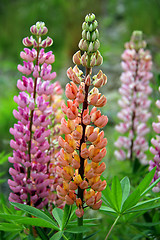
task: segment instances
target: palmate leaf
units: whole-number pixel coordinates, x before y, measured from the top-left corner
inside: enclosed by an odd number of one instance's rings
[[[42,211],[38,209],[31,206],[25,205],[23,204],[10,202],[12,205],[22,210],[27,212],[36,217],[42,219],[47,222],[51,224],[52,224],[52,228],[56,230],[60,230],[59,229],[56,223],[46,214]]]
[[[143,211],[144,212],[150,209],[157,207],[159,207],[159,198],[156,198],[142,202],[138,203],[140,199],[160,181],[160,178],[154,183],[149,186],[152,180],[155,173],[156,168],[155,168],[150,172],[149,172],[134,191],[129,195],[130,189],[130,183],[128,178],[126,177],[119,182],[118,178],[116,177],[113,179],[112,188],[110,191],[109,185],[103,192],[102,195],[104,202],[100,210],[105,212],[110,215],[119,215],[120,213],[121,217],[123,214]]]

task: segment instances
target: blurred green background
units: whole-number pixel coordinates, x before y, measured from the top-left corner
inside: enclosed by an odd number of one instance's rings
[[[30,36],[29,27],[39,21],[44,21],[49,30],[48,35],[53,38],[54,42],[52,46],[49,50],[52,50],[55,55],[56,60],[53,66],[53,70],[57,72],[57,80],[59,80],[64,88],[67,82],[66,71],[69,66],[73,66],[72,60],[72,56],[78,49],[78,43],[81,37],[81,26],[84,20],[85,15],[94,12],[99,23],[99,28],[101,45],[100,51],[104,59],[103,65],[101,68],[108,77],[108,82],[105,88],[101,89],[107,98],[108,102],[102,111],[109,117],[109,122],[105,129],[105,134],[108,139],[107,154],[106,160],[107,166],[106,174],[110,180],[115,175],[123,176],[129,174],[130,170],[129,163],[116,161],[113,154],[114,150],[114,142],[118,135],[114,130],[114,126],[117,121],[117,113],[119,109],[117,102],[119,97],[118,88],[120,84],[119,78],[122,71],[120,64],[121,60],[121,55],[124,50],[124,43],[130,39],[132,31],[137,30],[142,30],[144,39],[147,41],[147,47],[150,51],[153,57],[153,68],[154,78],[150,81],[153,88],[153,92],[151,96],[152,102],[151,110],[152,112],[152,118],[149,123],[150,128],[152,121],[157,121],[158,110],[155,106],[155,100],[159,98],[158,86],[160,85],[160,0],[135,0],[133,1],[123,0],[44,0],[1,0],[0,3],[0,94],[0,152],[4,151],[7,153],[11,152],[9,142],[12,136],[9,133],[9,128],[13,126],[15,120],[12,114],[13,109],[18,107],[13,100],[13,96],[18,93],[16,85],[18,79],[21,78],[21,74],[17,71],[17,64],[22,63],[19,55],[23,48],[22,39],[27,36]],[[7,182],[0,186],[0,191],[6,191],[6,196],[8,191]],[[9,164],[7,163],[1,166],[1,171],[8,170]],[[148,136],[148,140],[155,136],[152,130]],[[148,161],[152,157],[148,151]],[[93,71],[98,72],[99,68]]]

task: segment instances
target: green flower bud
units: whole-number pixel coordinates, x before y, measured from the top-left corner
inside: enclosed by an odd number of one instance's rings
[[[95,30],[98,26],[98,22],[95,20],[93,23],[93,29]]]
[[[94,21],[95,19],[95,15],[92,13],[90,16],[90,21]]]
[[[92,23],[91,23],[89,27],[89,31],[92,32],[94,27]]]
[[[94,44],[94,51],[97,51],[100,46],[100,43],[98,39],[97,39]]]
[[[89,30],[86,35],[87,40],[90,41],[91,37]]]
[[[88,48],[88,52],[93,52],[93,43],[91,41]]]
[[[89,15],[86,15],[85,20],[85,22],[89,22],[90,20],[90,19]]]
[[[87,30],[83,30],[82,33],[82,38],[85,39],[87,38],[86,31]]]
[[[95,30],[96,38],[99,38],[99,33],[98,29]]]
[[[92,33],[92,39],[91,37],[92,41],[95,41],[97,37],[95,31]]]
[[[86,30],[86,22],[83,22],[82,26],[82,30]]]

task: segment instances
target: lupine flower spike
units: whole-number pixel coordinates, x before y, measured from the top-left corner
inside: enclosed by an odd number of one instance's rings
[[[21,80],[18,80],[17,85],[20,91],[19,95],[14,97],[14,101],[18,104],[18,110],[14,110],[13,113],[18,122],[14,127],[10,129],[10,133],[14,136],[15,140],[11,140],[10,145],[13,149],[13,157],[8,158],[10,162],[13,163],[13,167],[9,171],[13,179],[8,181],[10,187],[13,192],[9,194],[9,201],[27,204],[39,208],[44,208],[42,207],[48,203],[48,187],[50,183],[49,175],[47,172],[47,165],[50,160],[50,156],[48,152],[50,145],[47,138],[48,138],[51,132],[48,126],[52,123],[49,117],[52,113],[52,109],[49,105],[49,101],[44,100],[53,93],[54,85],[49,82],[56,77],[56,72],[51,72],[52,68],[51,64],[55,61],[54,56],[51,51],[45,53],[45,48],[51,46],[53,41],[48,37],[42,41],[42,38],[48,31],[43,22],[38,22],[29,29],[34,36],[24,38],[23,43],[26,47],[20,55],[23,60],[24,58],[23,66],[18,64],[18,70],[24,74]],[[32,46],[32,50],[28,49]]]
[[[150,106],[150,100],[148,100],[148,95],[153,91],[149,85],[149,81],[152,77],[152,73],[150,72],[152,64],[151,56],[148,51],[144,50],[146,43],[142,39],[142,32],[138,31],[134,31],[131,38],[130,42],[125,45],[125,50],[122,56],[122,67],[124,71],[121,76],[121,80],[122,84],[119,91],[122,96],[118,103],[122,109],[118,114],[118,118],[122,121],[119,125],[115,126],[117,131],[124,135],[119,137],[117,141],[115,142],[115,146],[120,149],[115,151],[115,155],[119,161],[120,160],[130,159],[132,163],[136,157],[143,165],[148,163],[145,152],[148,150],[148,144],[145,139],[145,135],[150,131],[146,124],[147,120],[150,118],[151,114],[148,110]]]
[[[65,135],[65,139],[59,136],[59,143],[62,148],[60,151],[59,162],[62,168],[57,169],[63,178],[63,187],[59,186],[57,188],[57,195],[69,205],[76,203],[77,207],[76,214],[80,219],[83,216],[85,207],[90,207],[93,209],[99,209],[102,203],[101,196],[101,191],[105,189],[106,185],[106,181],[101,181],[100,177],[105,169],[105,162],[100,163],[106,154],[106,148],[107,140],[104,136],[104,131],[100,131],[100,128],[104,128],[108,121],[107,116],[102,115],[100,110],[96,109],[99,107],[103,107],[106,103],[106,99],[104,95],[102,97],[98,89],[106,84],[107,78],[105,74],[100,70],[98,74],[92,77],[91,78],[92,71],[92,67],[102,65],[102,56],[98,50],[100,43],[98,39],[99,35],[97,28],[98,24],[95,18],[95,14],[86,15],[85,21],[82,26],[82,38],[79,43],[79,47],[81,51],[76,52],[73,57],[73,61],[75,65],[73,69],[70,67],[67,71],[67,75],[71,82],[67,84],[65,92],[68,99],[67,104],[68,105],[62,104],[62,110],[67,117],[67,119],[62,117],[61,124],[61,132]],[[86,68],[85,76],[83,73],[78,67],[80,64]],[[91,109],[89,106],[95,106]]]
[[[156,138],[152,138],[151,141],[151,142],[153,146],[150,147],[150,150],[151,152],[154,156],[153,160],[150,160],[149,163],[149,171],[151,171],[156,165],[156,171],[153,179],[152,182],[155,182],[160,176],[160,135],[159,137],[160,131],[160,117],[158,114],[158,123],[153,122],[152,126],[153,128],[153,129],[157,135],[156,134]],[[160,182],[158,182],[158,183],[152,190],[155,192],[160,192]],[[156,104],[159,109],[160,109],[160,100],[157,100]],[[160,92],[160,88],[159,86],[159,90]]]

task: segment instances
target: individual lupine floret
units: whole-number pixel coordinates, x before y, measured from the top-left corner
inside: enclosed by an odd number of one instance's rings
[[[14,101],[18,104],[18,111],[14,109],[13,113],[18,122],[14,127],[10,129],[10,133],[13,135],[15,140],[10,140],[10,145],[13,149],[13,157],[8,158],[10,162],[13,163],[13,167],[9,171],[13,179],[8,181],[10,187],[13,192],[8,196],[10,201],[22,203],[34,206],[34,207],[41,208],[48,203],[48,189],[50,182],[47,166],[50,160],[50,156],[48,152],[50,145],[48,141],[51,132],[49,126],[51,123],[50,115],[52,114],[52,107],[49,107],[49,101],[45,101],[53,91],[54,85],[49,82],[57,76],[55,72],[51,73],[51,65],[54,61],[54,56],[51,51],[45,53],[44,47],[51,46],[53,40],[48,37],[42,41],[42,38],[48,31],[43,22],[38,22],[30,28],[31,33],[36,37],[27,37],[23,39],[23,44],[28,48],[24,48],[24,52],[21,52],[21,58],[25,60],[22,65],[18,65],[18,70],[27,76],[22,76],[22,80],[18,80],[17,85],[20,91],[19,95],[14,97]],[[34,48],[29,49],[30,45]]]
[[[101,191],[105,189],[106,185],[106,181],[101,181],[100,176],[105,169],[105,163],[100,163],[106,154],[106,148],[107,140],[104,136],[104,132],[99,129],[105,127],[108,121],[107,116],[102,115],[100,110],[96,108],[106,105],[106,98],[100,94],[97,88],[103,86],[107,81],[106,75],[101,71],[96,75],[92,79],[91,75],[93,66],[99,66],[102,62],[102,57],[98,49],[100,44],[98,38],[97,22],[95,19],[94,13],[86,16],[85,21],[82,26],[83,30],[82,35],[82,39],[80,40],[79,47],[83,52],[82,57],[79,50],[73,57],[73,61],[76,65],[72,68],[67,69],[67,75],[71,81],[71,82],[66,85],[66,95],[69,99],[67,102],[67,106],[62,103],[62,110],[68,119],[62,118],[61,123],[61,133],[65,134],[65,138],[59,137],[59,144],[62,148],[60,151],[60,155],[58,159],[60,165],[57,169],[58,173],[63,176],[63,186],[57,186],[57,193],[60,199],[61,199],[71,206],[75,201],[77,207],[76,214],[80,219],[83,216],[85,207],[90,207],[93,209],[99,209],[102,203],[101,196]],[[81,64],[85,67],[86,71],[85,76],[81,70],[76,66]],[[96,106],[89,110],[90,105]],[[96,127],[92,127],[93,123]]]
[[[155,167],[156,167],[156,171],[153,179],[152,182],[155,182],[160,176],[160,135],[159,137],[160,131],[160,117],[158,114],[158,121],[157,123],[153,122],[152,125],[153,129],[157,135],[156,134],[156,138],[152,138],[151,141],[151,142],[153,146],[150,147],[150,151],[154,156],[153,160],[150,160],[149,163],[149,171],[150,171]],[[152,190],[155,192],[160,192],[160,184],[158,181],[158,183]],[[160,109],[160,100],[157,100],[156,104],[159,109]],[[160,88],[159,86],[159,90],[160,92]]]
[[[116,126],[116,130],[125,136],[120,136],[116,142],[115,141],[115,146],[120,149],[115,151],[115,155],[118,160],[130,159],[132,163],[136,157],[143,165],[148,163],[145,152],[148,150],[148,144],[145,139],[145,135],[149,132],[146,121],[150,118],[151,114],[149,111],[150,103],[152,102],[148,99],[148,95],[153,91],[149,85],[149,82],[152,77],[152,73],[150,72],[152,64],[151,55],[147,50],[144,50],[146,43],[142,39],[142,33],[139,31],[134,31],[131,38],[130,42],[125,45],[125,50],[122,56],[122,67],[124,71],[122,74],[120,79],[122,84],[119,91],[122,96],[118,103],[122,109],[118,114],[118,118],[123,122]]]

